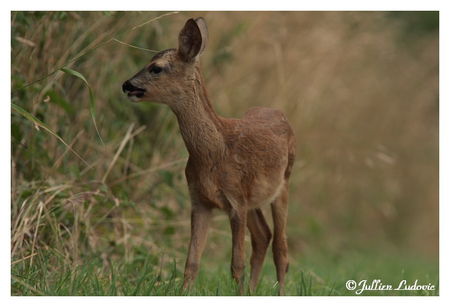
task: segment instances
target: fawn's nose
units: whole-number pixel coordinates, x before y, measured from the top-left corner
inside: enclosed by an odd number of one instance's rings
[[[122,90],[124,93],[138,90],[140,89],[132,85],[130,81],[128,80],[124,82],[122,86]]]

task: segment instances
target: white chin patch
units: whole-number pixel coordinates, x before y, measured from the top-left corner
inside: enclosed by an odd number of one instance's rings
[[[136,96],[129,96],[129,99],[134,102],[139,102],[140,100],[141,99]]]

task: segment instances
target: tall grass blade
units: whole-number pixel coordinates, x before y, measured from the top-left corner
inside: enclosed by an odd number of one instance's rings
[[[119,40],[115,38],[113,38],[112,41],[113,41],[126,46],[132,48],[136,49],[153,53],[155,53],[159,52],[158,50],[154,50],[140,47],[129,44],[125,42]]]
[[[134,124],[131,124],[117,151],[110,164],[102,179],[102,181],[104,184],[110,172],[117,161],[118,158],[125,147],[125,146],[129,140],[133,137],[133,135],[132,131],[134,127]]]
[[[41,121],[30,113],[19,106],[13,103],[11,103],[12,107],[13,110],[21,115],[33,123],[37,126],[42,128],[55,137],[61,142],[75,155],[87,165],[89,165],[86,160],[82,158],[80,154],[79,154],[57,134],[52,130],[43,122]]]
[[[80,73],[72,69],[65,67],[59,69],[63,72],[78,78],[82,80],[86,85],[89,91],[89,97],[90,97],[89,101],[90,111],[94,126],[97,134],[102,144],[104,145],[104,143],[99,131],[98,128],[95,117],[95,97],[91,87],[88,82],[86,78]]]

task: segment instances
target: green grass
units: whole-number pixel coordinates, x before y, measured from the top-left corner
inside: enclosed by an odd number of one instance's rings
[[[119,295],[130,296],[178,296],[183,295],[206,296],[233,296],[238,294],[229,272],[228,261],[217,261],[212,264],[212,259],[205,259],[206,264],[202,265],[196,282],[189,291],[182,291],[183,263],[159,259],[151,255],[145,258],[139,258],[129,263],[125,263],[119,259],[114,261],[105,260],[100,257],[84,259],[82,264],[70,266],[64,264],[64,260],[46,252],[35,257],[31,266],[27,260],[12,265],[12,295],[89,296]],[[366,291],[362,295],[439,295],[438,266],[409,255],[386,256],[381,253],[377,255],[373,253],[354,253],[339,257],[323,255],[303,258],[299,263],[291,264],[287,277],[286,295],[301,296],[323,296],[332,295],[336,296],[357,295],[345,288],[346,281],[350,279],[358,281],[367,279],[369,284],[372,280],[380,279],[383,284],[392,284],[394,288],[404,279],[411,285],[417,279],[419,284],[435,284],[436,291]],[[277,294],[275,271],[269,254],[263,269],[261,281],[254,295],[272,296]],[[249,268],[246,267],[246,282],[248,282]]]

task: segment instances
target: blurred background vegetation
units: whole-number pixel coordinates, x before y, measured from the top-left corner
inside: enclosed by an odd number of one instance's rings
[[[347,255],[383,254],[406,255],[436,265],[438,261],[438,117],[439,107],[438,72],[439,14],[435,12],[104,12],[11,12],[12,46],[11,97],[14,108],[11,115],[12,163],[11,245],[13,275],[16,279],[43,254],[48,262],[47,270],[59,270],[61,262],[69,268],[101,258],[100,270],[112,261],[131,262],[147,258],[164,273],[174,259],[181,272],[189,238],[190,205],[184,172],[187,155],[175,118],[167,106],[149,103],[131,104],[121,91],[121,83],[147,64],[156,50],[176,47],[178,33],[188,17],[204,16],[209,26],[209,43],[201,62],[211,100],[219,115],[239,118],[250,106],[276,107],[286,113],[297,135],[297,157],[291,181],[288,232],[291,263],[301,265],[318,254],[337,263]],[[220,265],[228,268],[231,249],[229,226],[225,214],[217,213],[203,260],[204,270]],[[67,145],[48,133],[47,128],[60,136]],[[20,294],[24,291],[17,283],[12,293]]]

